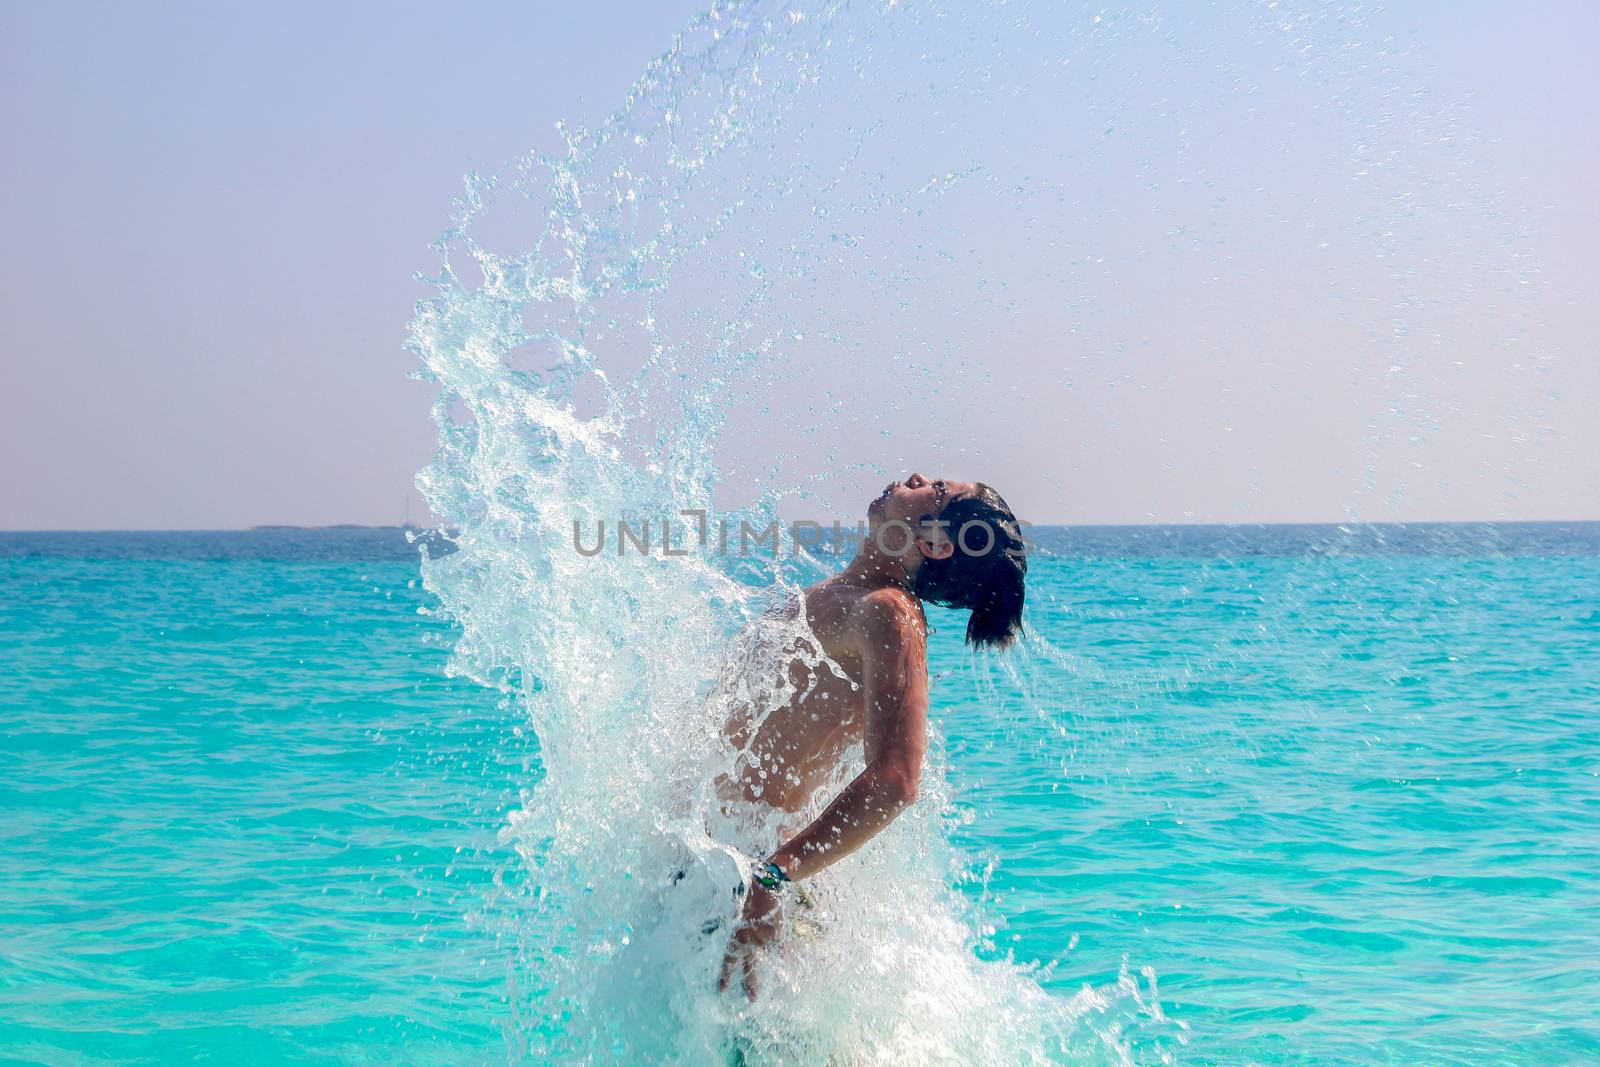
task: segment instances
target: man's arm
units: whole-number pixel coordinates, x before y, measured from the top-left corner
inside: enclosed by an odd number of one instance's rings
[[[926,638],[921,613],[907,595],[894,590],[879,590],[864,597],[857,613],[857,633],[863,661],[866,716],[864,744],[866,767],[813,822],[771,857],[789,878],[797,880],[812,875],[858,849],[890,823],[916,796],[926,744],[927,697]]]

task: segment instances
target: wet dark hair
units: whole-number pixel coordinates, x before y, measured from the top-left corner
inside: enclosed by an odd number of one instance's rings
[[[1011,643],[1021,631],[1027,564],[1020,524],[1007,504],[994,489],[980,483],[972,493],[950,500],[938,517],[956,546],[952,555],[943,559],[924,558],[917,571],[913,589],[921,599],[947,607],[970,609],[965,642],[976,647],[1002,648]]]

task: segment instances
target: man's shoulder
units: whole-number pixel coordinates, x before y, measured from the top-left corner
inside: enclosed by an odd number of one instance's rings
[[[868,642],[878,646],[921,635],[925,627],[920,601],[906,589],[891,586],[865,589],[836,581],[827,581],[806,589],[807,617],[813,631],[827,646],[854,647],[858,649]]]
[[[865,637],[876,640],[920,634],[924,624],[920,601],[910,592],[900,587],[888,586],[862,592],[855,602],[851,613],[857,629]]]

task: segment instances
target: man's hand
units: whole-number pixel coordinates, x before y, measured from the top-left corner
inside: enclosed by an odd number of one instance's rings
[[[752,881],[740,920],[730,941],[724,960],[718,985],[719,991],[725,991],[736,975],[740,977],[748,999],[753,1002],[756,995],[755,958],[760,949],[774,939],[779,929],[780,912],[778,900],[774,892]]]

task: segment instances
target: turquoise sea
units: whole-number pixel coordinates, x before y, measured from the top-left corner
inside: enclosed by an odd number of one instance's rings
[[[1039,963],[1038,981],[1060,995],[1150,970],[1167,1024],[1121,1034],[1135,1062],[1302,1064],[1563,1064],[1600,1060],[1600,523],[1526,526],[1041,529],[1030,579],[1030,628],[1049,642],[1003,660],[976,660],[959,647],[956,620],[937,615],[932,660],[940,748],[956,793],[951,823],[993,927],[973,931],[973,953]],[[497,694],[444,674],[451,629],[430,614],[414,550],[397,530],[0,535],[0,1061],[7,1063],[489,1063],[516,1060],[536,1019],[501,899],[524,869],[500,831],[542,769],[538,740]]]

